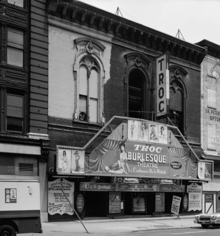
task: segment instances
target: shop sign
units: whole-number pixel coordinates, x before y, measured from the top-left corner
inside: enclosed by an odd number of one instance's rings
[[[113,214],[117,213],[121,213],[121,193],[119,192],[109,192],[109,213]]]
[[[185,190],[185,186],[183,185],[171,185],[165,184],[167,185],[159,185],[159,191],[162,192],[184,192]]]
[[[118,184],[118,191],[125,192],[154,192],[158,190],[158,185],[148,184]]]
[[[155,193],[155,212],[164,212],[165,210],[165,193]]]
[[[115,184],[107,183],[95,183],[85,182],[81,182],[80,185],[80,191],[115,191]]]
[[[157,117],[168,114],[167,113],[167,99],[169,99],[169,86],[168,88],[169,82],[169,72],[167,68],[168,68],[168,59],[167,54],[164,54],[156,59],[156,74],[157,92],[157,110],[156,108],[157,113]]]
[[[84,167],[85,151],[73,149],[70,148],[72,147],[57,146],[57,153],[56,170],[58,174],[66,174],[70,175],[83,174],[84,172]]]
[[[188,193],[192,192],[190,193],[194,192],[195,194],[195,192],[200,193],[202,192],[202,185],[198,185],[197,183],[193,183],[187,186],[187,191]]]
[[[181,197],[176,196],[174,195],[172,200],[171,213],[177,214],[178,216],[179,212],[181,200]]]
[[[5,203],[17,203],[17,189],[15,188],[6,188],[5,191]]]
[[[64,179],[56,179],[58,180],[50,181],[48,183],[48,213],[51,215],[57,214],[64,215],[62,214],[74,215],[72,207],[74,203],[74,183],[68,181]],[[61,187],[63,189],[62,193]],[[63,193],[63,192],[65,193],[65,197]]]
[[[198,176],[200,179],[204,179],[209,180],[213,179],[213,162],[204,162],[200,161],[198,164]]]
[[[84,203],[85,205],[84,200],[84,196],[82,194],[78,194],[76,198],[76,207],[78,212],[81,213],[83,212],[84,208]]]

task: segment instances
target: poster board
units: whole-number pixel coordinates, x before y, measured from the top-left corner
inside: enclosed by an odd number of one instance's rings
[[[121,193],[119,192],[109,192],[109,213],[114,214],[121,213]]]
[[[165,210],[165,193],[155,193],[155,212],[164,212]]]
[[[70,202],[73,207],[74,205],[74,183],[72,182],[70,182],[64,179],[56,179],[58,180],[50,181],[48,183],[48,214],[53,215],[58,214],[62,215],[64,214],[73,215],[74,213],[72,208],[69,203]],[[61,186],[63,190],[66,196],[66,197],[64,195],[62,191],[61,190]],[[67,196],[69,200],[69,202],[66,198]]]
[[[181,199],[182,198],[174,195],[173,196],[171,209],[171,213],[178,215],[179,214]]]

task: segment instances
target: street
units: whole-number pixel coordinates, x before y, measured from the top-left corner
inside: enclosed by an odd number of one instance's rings
[[[184,235],[191,236],[197,236],[197,235],[201,236],[205,236],[207,235],[212,236],[216,236],[220,235],[220,228],[217,228],[211,227],[207,229],[203,229],[200,227],[195,227],[195,228],[177,229],[168,230],[164,230],[146,231],[133,232],[132,235],[137,236],[147,235],[156,236],[180,236]],[[131,235],[129,234],[123,234],[124,236],[127,235]]]
[[[207,229],[203,229],[200,225],[193,223],[193,218],[182,217],[178,219],[174,217],[168,218],[153,218],[125,219],[112,219],[90,220],[83,220],[84,228],[80,221],[62,222],[53,222],[43,223],[43,234],[22,234],[25,236],[29,235],[32,236],[81,236],[89,235],[102,236],[127,236],[125,235],[140,236],[145,235],[158,236],[193,235],[204,236],[208,235],[211,236],[215,236],[220,235],[220,227],[212,227],[212,226]],[[23,236],[20,233],[19,236]],[[86,229],[88,232],[87,234]]]

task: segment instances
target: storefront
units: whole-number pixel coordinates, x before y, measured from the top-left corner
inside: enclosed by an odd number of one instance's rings
[[[94,147],[92,151],[88,152],[89,146],[96,138],[82,148],[62,146],[57,146],[56,176],[49,177],[49,202],[48,206],[49,220],[57,220],[62,218],[71,219],[73,214],[70,205],[74,206],[81,217],[114,217],[120,215],[145,215],[149,216],[162,215],[172,215],[173,199],[177,199],[179,203],[177,214],[193,214],[202,212],[202,181],[207,181],[212,178],[213,164],[214,163],[210,162],[209,176],[206,170],[205,165],[197,159],[191,157],[190,152],[183,148],[171,131],[168,125],[144,120],[136,120],[129,118],[124,118],[122,122],[98,145]],[[62,190],[66,185],[67,196],[72,200],[69,200],[63,195]],[[60,187],[56,187],[57,182]],[[71,214],[71,218],[66,216]]]

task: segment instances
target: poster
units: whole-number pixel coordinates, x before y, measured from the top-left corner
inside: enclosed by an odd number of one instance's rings
[[[148,141],[149,137],[149,130],[148,123],[146,122],[139,122],[139,133],[138,131],[139,137],[138,135],[139,141],[141,141],[148,142],[149,140]]]
[[[5,203],[17,203],[17,189],[15,188],[6,188],[5,191]]]
[[[154,124],[149,124],[149,141],[152,142],[156,142],[157,143],[159,141],[158,136],[158,125]]]
[[[74,206],[74,183],[68,181],[64,179],[56,179],[58,180],[50,181],[48,183],[48,213],[51,215],[58,214],[62,215],[64,214],[73,215],[73,210],[70,204],[73,206]],[[61,189],[61,186],[66,196],[65,197]],[[69,201],[65,198],[68,197]]]
[[[136,196],[138,197],[133,197],[133,212],[145,212],[145,201],[144,197],[140,196]]]
[[[181,197],[180,197],[173,195],[172,204],[171,209],[171,213],[177,214],[178,216],[179,212],[181,200]]]
[[[165,193],[155,193],[155,212],[164,212],[165,210]]]
[[[117,213],[121,213],[121,193],[119,192],[109,192],[109,213],[113,213],[111,214]]]
[[[131,140],[138,140],[138,136],[139,122],[134,120],[128,120],[128,139]]]
[[[191,192],[189,193],[188,206],[188,211],[201,211],[202,209],[202,194],[198,192]]]
[[[70,173],[71,161],[71,150],[65,149],[60,149],[58,150],[58,154],[57,171],[59,172],[66,173]]]
[[[84,211],[84,207],[85,203],[83,193],[82,195],[81,193],[77,195],[76,200],[76,208],[79,213],[82,213]]]
[[[73,174],[84,173],[84,161],[85,151],[80,150],[76,150],[67,148],[59,147],[58,145],[57,152],[57,173],[60,174]]]
[[[159,143],[167,144],[168,134],[167,136],[168,131],[167,130],[167,126],[163,125],[159,125],[159,133],[158,137],[159,139]]]

